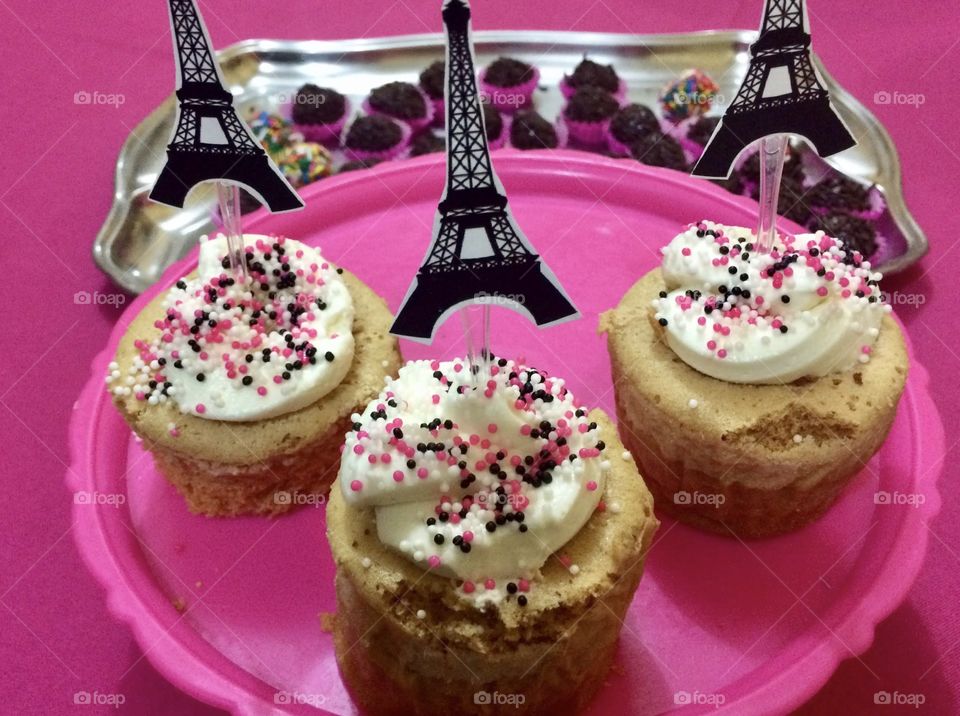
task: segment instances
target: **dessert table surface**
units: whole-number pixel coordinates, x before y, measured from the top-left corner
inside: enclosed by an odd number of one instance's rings
[[[4,712],[61,714],[74,711],[77,692],[122,695],[121,713],[208,714],[218,711],[183,695],[153,669],[127,627],[111,618],[101,588],[83,566],[72,537],[71,498],[62,480],[70,460],[66,437],[71,408],[124,303],[129,301],[93,264],[90,245],[110,206],[116,155],[131,129],[172,90],[172,63],[165,3],[126,0],[110,3],[38,3],[27,0],[1,0],[0,53],[5,63],[2,113],[9,121],[0,170],[0,211],[9,232],[3,244],[4,292],[16,316],[5,329],[0,367],[0,433],[3,437],[0,538],[0,700]],[[941,513],[930,526],[927,560],[905,603],[878,627],[873,645],[861,657],[848,659],[801,713],[872,712],[877,692],[922,695],[923,709],[942,714],[960,711],[960,508],[951,501],[960,491],[953,463],[960,437],[958,310],[948,293],[960,272],[960,235],[949,228],[955,214],[953,192],[960,183],[960,142],[952,77],[960,57],[960,11],[944,2],[910,6],[891,0],[843,4],[809,0],[814,47],[836,79],[861,100],[888,129],[901,155],[906,201],[930,240],[931,251],[922,261],[884,284],[901,299],[896,308],[910,335],[918,359],[927,366],[946,432]],[[350,3],[290,1],[284,5],[203,0],[200,5],[217,48],[246,38],[335,39],[439,31],[438,1],[414,0]],[[646,33],[757,26],[761,0],[709,3],[686,0],[639,3],[610,0],[576,3],[487,1],[474,4],[477,29],[536,29]],[[110,104],[77,103],[80,92],[116,95]],[[90,714],[114,708],[85,706]]]

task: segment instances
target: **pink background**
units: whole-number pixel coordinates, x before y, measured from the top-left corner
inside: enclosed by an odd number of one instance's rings
[[[77,3],[6,0],[0,4],[0,54],[3,66],[4,161],[0,165],[0,213],[9,231],[3,242],[4,295],[17,319],[7,323],[1,362],[0,429],[4,440],[0,569],[0,704],[9,713],[71,712],[76,691],[124,694],[127,713],[214,713],[168,684],[151,667],[127,629],[110,618],[101,589],[81,565],[71,534],[70,499],[62,483],[68,461],[66,431],[71,406],[87,376],[91,358],[103,345],[120,311],[112,306],[75,305],[75,292],[117,292],[90,260],[91,243],[109,208],[116,155],[129,131],[171,91],[172,71],[165,3],[158,0]],[[811,21],[816,48],[835,77],[880,117],[900,150],[907,202],[930,240],[932,251],[918,266],[888,281],[885,288],[923,296],[924,305],[898,308],[923,364],[928,365],[947,431],[942,513],[932,525],[928,559],[907,602],[879,627],[873,647],[859,659],[848,660],[804,712],[858,712],[872,711],[874,692],[923,693],[929,711],[944,714],[960,709],[960,620],[955,609],[960,588],[960,508],[951,501],[959,492],[950,460],[958,441],[957,375],[960,370],[957,310],[947,291],[960,270],[960,239],[950,225],[960,176],[960,134],[951,111],[956,105],[955,67],[960,58],[960,13],[954,3],[934,2],[915,6],[889,0],[861,3],[811,0]],[[330,3],[290,0],[285,4],[210,0],[200,3],[217,47],[250,37],[341,38],[439,30],[436,1]],[[584,30],[641,33],[755,27],[761,0],[707,3],[691,0],[651,3],[486,0],[477,4],[477,28]],[[126,101],[119,107],[74,105],[75,92],[122,93]],[[874,104],[877,91],[923,94],[923,106]],[[898,35],[880,39],[894,27]]]

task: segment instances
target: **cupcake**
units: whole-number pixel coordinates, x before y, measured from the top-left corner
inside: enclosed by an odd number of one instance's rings
[[[439,127],[443,127],[445,122],[445,105],[444,101],[445,91],[445,62],[439,60],[434,62],[421,72],[419,79],[419,86],[433,106],[433,125]]]
[[[540,76],[537,68],[516,59],[500,57],[480,72],[479,79],[481,93],[484,100],[502,112],[514,112],[530,105]]]
[[[348,128],[342,143],[349,159],[362,161],[367,160],[384,160],[398,158],[409,148],[411,132],[409,127],[386,116],[376,115],[362,116],[354,120]]]
[[[291,103],[291,118],[296,128],[307,141],[325,143],[338,141],[349,113],[349,103],[346,97],[333,89],[320,87],[313,84],[306,84],[297,90]]]
[[[631,144],[631,157],[644,164],[687,172],[689,168],[684,152],[678,141],[668,134],[649,134]]]
[[[136,316],[119,342],[106,382],[116,407],[153,456],[159,471],[178,489],[193,512],[213,516],[281,513],[312,495],[323,495],[336,475],[343,433],[351,426],[351,414],[377,394],[384,375],[399,368],[399,353],[389,330],[391,316],[384,302],[356,278],[329,264],[316,249],[283,237],[245,236],[249,280],[244,286],[231,277],[225,239],[222,235],[201,243],[198,268],[152,301]]]
[[[660,123],[650,108],[640,104],[633,103],[620,108],[613,116],[610,121],[607,139],[608,148],[613,155],[626,157],[631,155],[630,147],[636,142],[646,138],[651,135],[658,135],[662,134]]]
[[[619,78],[612,65],[604,65],[585,58],[578,64],[571,75],[564,75],[560,84],[561,92],[565,99],[570,99],[578,89],[589,86],[602,90],[614,96],[622,103],[626,95],[626,84]]]
[[[433,122],[434,110],[434,105],[417,86],[407,82],[391,82],[378,87],[371,91],[364,103],[364,109],[369,112],[387,116],[405,124],[415,133],[427,127]]]
[[[532,149],[555,148],[561,145],[559,134],[553,124],[549,122],[534,110],[521,110],[514,115],[510,126],[510,138],[511,146],[523,150]]]
[[[586,705],[607,676],[625,613],[634,595],[657,524],[652,499],[631,460],[621,458],[623,449],[612,423],[601,411],[580,409],[562,381],[508,360],[484,364],[478,382],[464,361],[419,361],[406,364],[367,407],[347,435],[341,468],[327,511],[328,536],[336,565],[337,609],[333,632],[336,657],[344,682],[362,712],[372,714],[478,713],[478,693],[521,694],[524,713],[572,712]]]
[[[611,119],[619,109],[619,101],[611,94],[603,89],[590,85],[585,85],[575,90],[563,110],[562,117],[572,141],[591,147],[599,147],[605,145]]]
[[[484,102],[482,106],[486,136],[489,149],[497,149],[503,146],[506,140],[506,135],[503,118],[500,112],[488,103]]]
[[[689,227],[664,249],[662,267],[649,272],[624,297],[617,308],[601,316],[601,330],[607,333],[621,434],[663,512],[696,527],[738,537],[761,537],[796,530],[821,516],[881,446],[893,421],[909,367],[903,336],[882,300],[876,274],[858,252],[822,233],[779,236],[772,254],[756,254],[750,230],[703,222]]]

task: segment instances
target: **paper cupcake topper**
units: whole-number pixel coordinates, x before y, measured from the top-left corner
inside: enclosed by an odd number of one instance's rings
[[[151,200],[181,208],[190,190],[201,182],[215,180],[244,187],[274,213],[302,209],[303,203],[234,109],[232,93],[226,89],[211,44],[209,34],[193,0],[169,0],[171,26],[177,63],[177,91],[178,106],[174,135],[167,149],[167,161],[150,194]]]
[[[822,158],[854,146],[856,142],[830,102],[829,94],[811,62],[809,25],[804,0],[767,0],[759,37],[750,47],[751,57],[747,74],[733,101],[728,107],[693,171],[694,175],[711,178],[727,178],[738,155],[751,143],[766,136],[781,134],[797,134],[807,139]]]
[[[577,317],[577,311],[553,275],[521,231],[509,209],[504,189],[492,166],[476,79],[474,57],[470,31],[470,8],[466,0],[446,0],[442,13],[446,33],[445,118],[447,137],[446,186],[435,217],[430,248],[402,304],[391,330],[393,334],[429,343],[437,327],[456,309],[471,304],[502,303],[530,317],[537,325],[544,326]]]

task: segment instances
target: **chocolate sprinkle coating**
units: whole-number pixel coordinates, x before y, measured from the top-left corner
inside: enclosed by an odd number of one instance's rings
[[[647,136],[636,141],[631,144],[631,153],[634,158],[642,163],[652,166],[662,167],[684,171],[688,171],[688,165],[681,146],[672,136],[661,134],[648,134]]]
[[[369,94],[369,103],[372,108],[378,111],[400,119],[416,119],[424,117],[427,111],[425,99],[417,87],[409,82],[391,82],[376,88]]]
[[[436,135],[431,132],[426,132],[416,137],[411,144],[410,156],[419,156],[431,153],[446,151],[446,142],[443,137]]]
[[[314,84],[304,84],[296,93],[292,104],[291,115],[294,122],[300,124],[331,124],[341,119],[346,111],[346,100],[343,95],[333,89],[320,87]]]
[[[615,93],[619,88],[619,78],[612,65],[603,65],[586,58],[584,58],[576,67],[571,75],[566,77],[567,83],[572,87],[578,88],[586,86],[592,86],[604,90],[609,93]]]
[[[484,81],[498,87],[514,87],[529,81],[533,75],[533,68],[528,64],[512,58],[500,57],[487,67],[484,76]]]
[[[403,139],[403,132],[400,126],[390,118],[378,115],[358,117],[353,123],[348,131],[344,144],[349,148],[354,149],[376,151],[386,150],[396,146]]]
[[[653,134],[660,135],[661,129],[658,121],[652,110],[647,106],[634,103],[621,108],[612,118],[610,126],[610,131],[614,138],[624,144],[629,145],[646,137]]]
[[[823,208],[853,211],[861,211],[869,209],[869,190],[859,183],[837,173],[832,173],[831,175],[823,179],[811,188],[808,195],[810,203],[814,206]]]
[[[603,89],[593,86],[584,86],[577,89],[564,110],[564,116],[572,120],[588,122],[599,121],[612,117],[619,110],[619,104],[616,99]]]
[[[419,79],[420,88],[432,99],[444,99],[444,85],[445,61],[439,60],[434,62],[421,72]]]
[[[513,146],[519,149],[531,149],[554,148],[558,147],[558,139],[556,131],[552,124],[534,110],[521,110],[515,114],[510,132],[510,139]]]
[[[869,259],[877,250],[877,238],[875,229],[869,221],[842,211],[835,211],[812,219],[808,227],[813,231],[822,230],[828,235],[842,240],[847,248],[858,251],[865,258]]]

